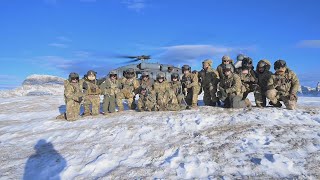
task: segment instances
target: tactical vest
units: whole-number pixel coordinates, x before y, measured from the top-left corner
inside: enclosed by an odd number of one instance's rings
[[[92,82],[88,81],[83,82],[86,83],[87,88],[86,89],[86,95],[99,95],[101,91],[100,91],[99,87],[96,83],[96,80]]]
[[[279,90],[277,91],[282,92],[286,94],[291,90],[292,83],[292,79],[293,77],[292,73],[286,72],[283,76],[275,74],[274,77],[274,85],[276,86],[276,90]]]

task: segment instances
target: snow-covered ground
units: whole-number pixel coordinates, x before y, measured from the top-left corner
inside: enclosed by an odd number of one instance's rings
[[[59,112],[64,110],[64,101],[62,96],[26,96],[22,97],[0,98],[0,179],[114,179],[156,178],[175,179],[189,179],[193,178],[214,179],[271,179],[285,178],[320,179],[320,98],[299,97],[299,110],[290,111],[282,108],[254,108],[250,111],[240,109],[236,110],[202,106],[197,110],[187,110],[179,112],[141,112],[127,111],[106,116],[90,117],[73,122],[69,122],[55,119]]]

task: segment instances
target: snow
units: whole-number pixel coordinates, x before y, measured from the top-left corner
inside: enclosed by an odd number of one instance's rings
[[[228,109],[200,106],[199,110],[188,110],[177,112],[144,112],[126,111],[105,116],[87,117],[74,122],[68,122],[54,118],[65,109],[63,96],[23,96],[21,97],[0,98],[0,169],[1,179],[101,179],[146,179],[190,179],[194,178],[207,179],[276,179],[283,178],[320,179],[319,167],[320,163],[320,98],[314,97],[299,97],[298,109],[291,111],[281,108],[254,108],[250,111],[242,109]]]

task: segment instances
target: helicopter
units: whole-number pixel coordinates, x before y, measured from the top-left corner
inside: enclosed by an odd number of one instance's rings
[[[131,64],[120,67],[111,71],[116,71],[118,75],[118,79],[124,77],[124,73],[127,69],[132,68],[134,69],[136,74],[136,78],[141,78],[141,74],[144,72],[148,72],[150,74],[149,77],[155,79],[158,73],[163,72],[167,81],[171,81],[171,74],[175,72],[179,74],[180,78],[182,76],[182,72],[181,68],[168,64],[153,63],[149,63],[148,60],[150,60],[152,56],[148,55],[142,55],[138,56],[120,56],[120,58],[125,58],[132,59],[126,62],[127,63],[133,63],[135,64]]]

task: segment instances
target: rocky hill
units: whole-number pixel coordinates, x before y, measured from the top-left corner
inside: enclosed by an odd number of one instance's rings
[[[48,75],[38,75],[34,74],[36,75],[31,75],[29,76],[23,81],[22,86],[12,90],[6,90],[0,91],[0,97],[5,97],[24,96],[32,96],[53,95],[63,95],[63,83],[64,79],[60,77]]]

